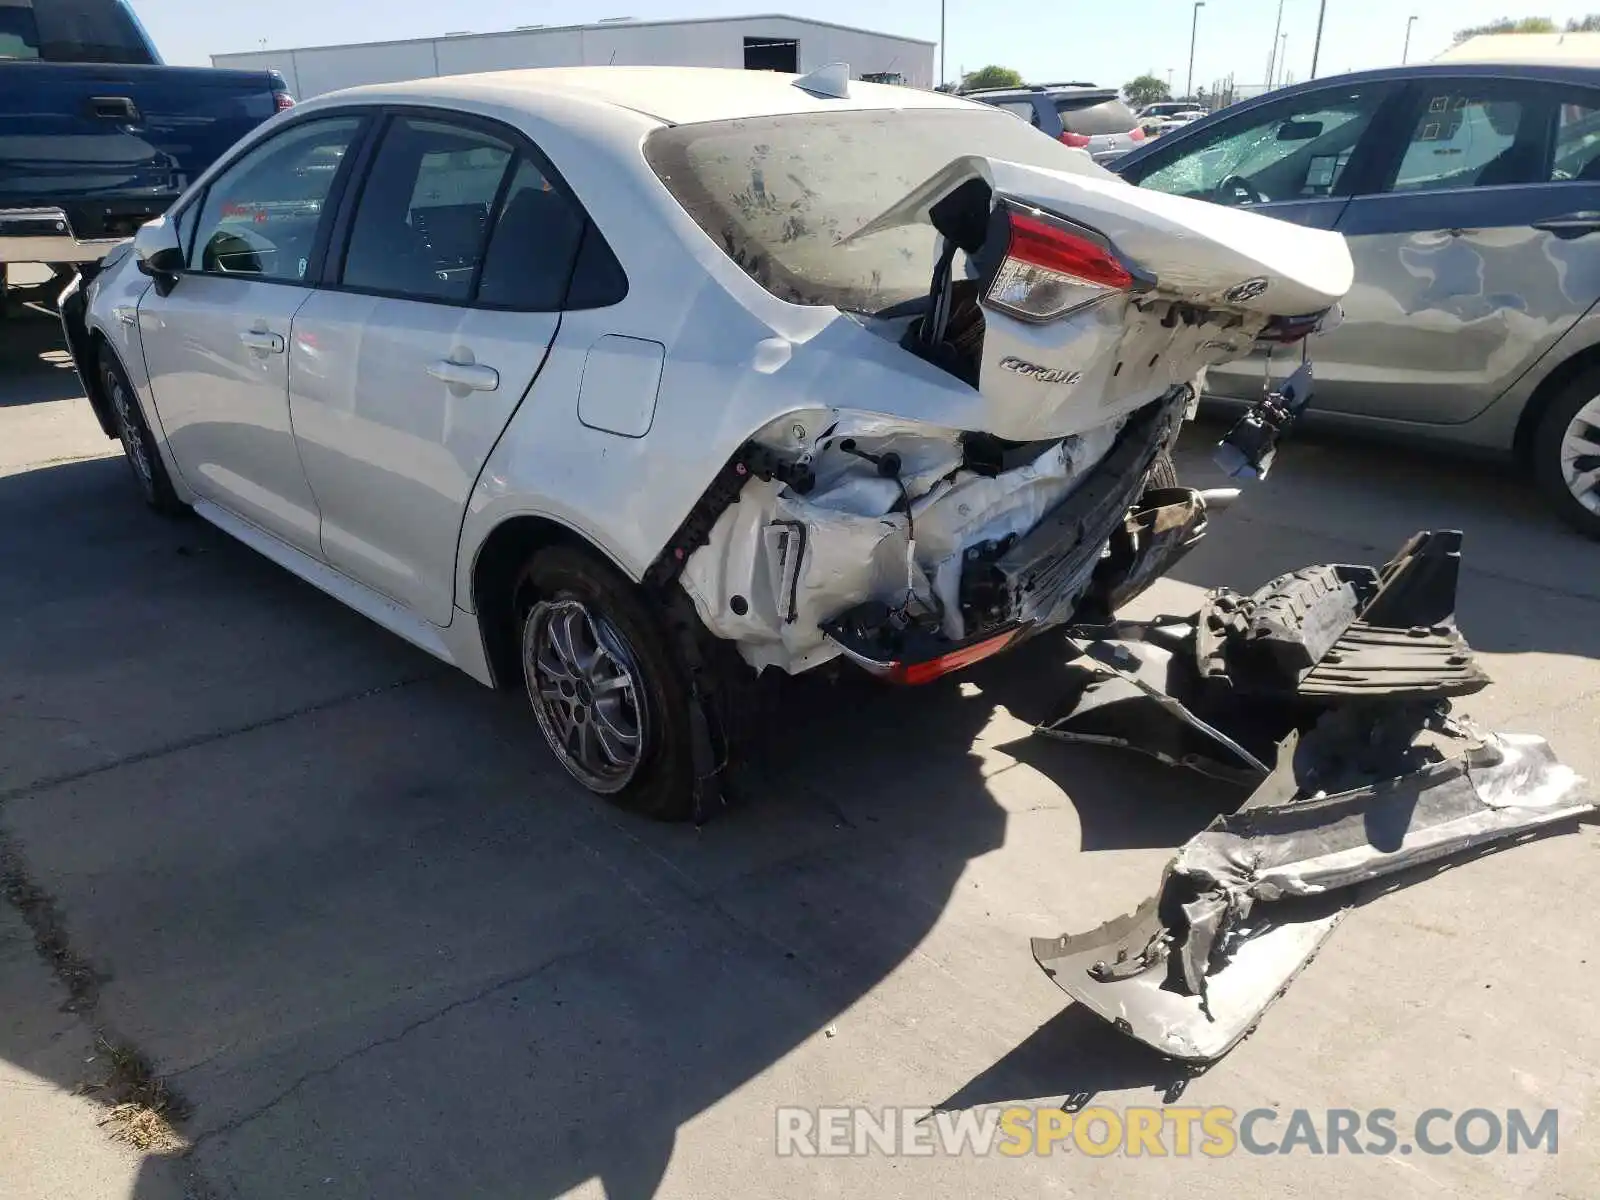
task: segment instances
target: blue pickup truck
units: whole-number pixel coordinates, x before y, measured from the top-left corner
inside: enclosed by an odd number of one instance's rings
[[[8,263],[41,263],[64,275],[76,264],[97,261],[110,247],[165,210],[184,188],[244,133],[294,103],[278,73],[166,66],[125,0],[0,0],[0,309]]]

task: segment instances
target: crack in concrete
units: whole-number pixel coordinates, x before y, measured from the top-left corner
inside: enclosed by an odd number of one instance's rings
[[[233,1133],[264,1116],[313,1081],[331,1076],[353,1061],[375,1050],[397,1044],[416,1032],[460,1010],[480,1002],[503,990],[524,984],[551,968],[590,953],[599,941],[617,930],[609,930],[586,938],[578,945],[551,956],[534,966],[494,980],[475,992],[451,1001],[440,1008],[405,1024],[397,1031],[381,1036],[348,1051],[329,1063],[306,1072],[262,1104],[215,1127],[201,1132],[191,1139],[189,1149],[191,1155],[207,1142]],[[630,923],[632,929],[639,932],[646,931],[666,920],[663,915],[641,923]]]
[[[444,676],[446,670],[436,670],[318,701],[242,725],[200,734],[127,755],[114,761],[31,781],[0,791],[0,806],[11,800],[205,745],[287,722],[305,716]]]

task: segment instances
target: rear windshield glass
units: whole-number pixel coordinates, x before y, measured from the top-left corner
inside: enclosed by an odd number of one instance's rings
[[[939,235],[925,223],[884,230],[842,247],[837,243],[876,218],[961,155],[974,155],[1109,179],[1109,175],[1076,152],[998,108],[849,111],[750,118],[661,128],[645,142],[646,159],[684,209],[727,254],[768,291],[791,303],[873,312],[927,294]]]
[[[121,0],[0,0],[0,59],[22,59],[69,63],[114,64],[150,64],[156,59],[139,23]]]
[[[1055,101],[1065,131],[1087,136],[1123,133],[1131,131],[1137,122],[1133,114],[1120,100],[1112,98],[1103,100],[1066,98]]]

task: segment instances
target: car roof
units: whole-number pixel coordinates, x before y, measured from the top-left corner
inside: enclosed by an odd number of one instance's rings
[[[1544,62],[1532,61],[1501,62],[1489,61],[1444,61],[1383,68],[1338,75],[1323,76],[1264,93],[1253,100],[1277,99],[1325,87],[1357,82],[1422,79],[1441,77],[1521,78],[1592,85],[1600,81],[1600,67],[1579,65],[1557,60]]]
[[[1109,98],[1118,95],[1117,89],[1104,87],[1085,82],[1065,82],[995,88],[971,89],[961,94],[968,96],[988,99],[999,97],[1026,97],[1031,95],[1064,93],[1079,94],[1103,94]]]
[[[772,72],[716,68],[628,66],[527,69],[441,77],[352,88],[317,99],[361,99],[399,103],[443,96],[512,105],[529,98],[547,95],[574,98],[630,110],[669,124],[685,124],[747,117],[847,110],[918,109],[973,109],[975,103],[953,95],[899,85],[849,82],[847,98],[837,99],[814,95],[794,85],[801,76]]]

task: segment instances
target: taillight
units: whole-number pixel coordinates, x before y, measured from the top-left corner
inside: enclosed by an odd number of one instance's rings
[[[275,108],[279,113],[295,106],[296,102],[293,96],[286,92],[280,91],[274,93]]]
[[[1065,130],[1060,136],[1060,141],[1067,146],[1077,148],[1086,148],[1091,144],[1088,136]]]
[[[1049,321],[1116,292],[1132,290],[1134,277],[1103,242],[1016,210],[1009,212],[1010,238],[1007,252],[987,292],[987,303],[1022,319],[1035,322]]]
[[[1135,126],[1130,133],[1130,139],[1137,142],[1145,140],[1146,135],[1145,130],[1140,126]]]

